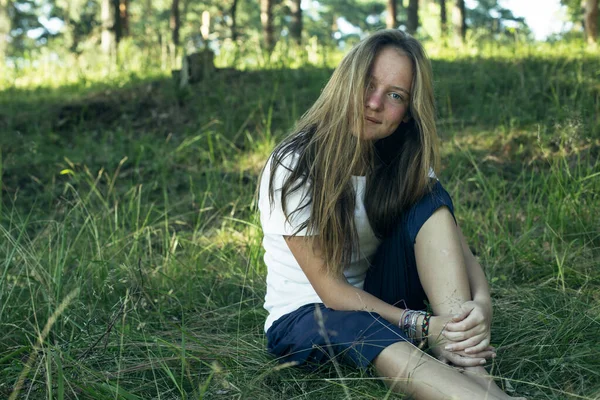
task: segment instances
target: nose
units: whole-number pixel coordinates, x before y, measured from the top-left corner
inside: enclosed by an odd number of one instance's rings
[[[381,109],[383,102],[381,96],[381,94],[376,90],[374,89],[367,92],[366,107],[371,109],[372,110],[377,111]]]

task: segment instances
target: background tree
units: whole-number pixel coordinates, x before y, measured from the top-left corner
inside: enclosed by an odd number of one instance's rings
[[[265,46],[268,51],[272,51],[275,43],[274,40],[273,15],[273,0],[260,0],[260,17],[263,33],[263,38]]]
[[[99,5],[98,1],[92,0],[56,0],[53,5],[48,18],[59,18],[64,24],[61,31],[51,36],[57,36],[61,37],[62,45],[71,52],[76,54],[81,52],[80,44],[94,34],[99,25],[98,21],[99,9]]]
[[[229,10],[229,14],[231,19],[230,26],[231,33],[231,37],[233,41],[236,41],[238,36],[236,22],[237,24],[236,14],[237,16],[237,10],[238,0],[232,0],[231,6]]]
[[[112,0],[101,0],[101,24],[102,28],[101,37],[101,48],[104,53],[109,54],[113,53],[116,49],[116,39],[114,26],[115,16],[115,9]]]
[[[600,15],[598,12],[598,0],[561,0],[561,4],[566,7],[570,19],[574,26],[572,30],[573,32],[577,32],[577,35],[581,35],[580,31],[583,30],[586,40],[590,43],[595,43],[597,40],[598,28],[598,24],[600,24]],[[558,36],[563,38],[565,34]],[[567,33],[566,36],[573,36]]]
[[[440,32],[442,37],[446,37],[447,35],[447,15],[446,0],[439,0],[440,8]]]
[[[453,15],[453,22],[455,33],[460,39],[463,44],[466,39],[466,32],[467,28],[466,23],[466,13],[465,4],[464,0],[456,0]]]
[[[397,19],[397,1],[395,0],[388,0],[387,3],[386,27],[390,29],[396,28],[398,26]]]
[[[0,63],[3,63],[7,52],[9,35],[11,30],[11,22],[9,8],[13,6],[10,0],[0,0]]]
[[[170,16],[169,23],[171,31],[171,37],[172,43],[175,49],[179,46],[180,42],[179,38],[180,28],[179,0],[172,0]]]
[[[22,55],[46,44],[48,39],[48,32],[44,30],[39,20],[39,15],[43,14],[42,4],[35,0],[19,0],[21,1],[8,0],[3,8],[8,16],[9,20],[8,26],[0,28],[0,31],[5,31],[9,32],[9,46],[5,44],[5,49],[6,55]],[[35,37],[31,37],[27,34],[34,30],[40,30],[43,32]]]
[[[330,38],[333,33],[337,36],[337,40],[346,41],[352,37],[359,37],[354,34],[345,35],[339,31],[337,23],[337,18],[342,18],[359,29],[365,32],[370,32],[382,28],[386,26],[386,22],[383,18],[387,5],[379,0],[323,0],[318,3],[322,6],[319,11],[319,16],[324,19],[323,23],[316,24],[311,26],[319,26],[319,29],[328,29],[320,32],[313,30],[308,35],[320,37],[326,33]],[[311,20],[309,17],[306,22]]]
[[[160,62],[165,69],[174,59],[175,49],[185,47],[189,53],[207,45],[200,32],[202,14],[209,11],[211,18],[210,46],[220,47],[231,37],[242,52],[252,50],[258,41],[263,42],[266,49],[273,49],[282,29],[288,28],[290,39],[300,43],[303,37],[315,37],[320,44],[350,46],[362,33],[371,32],[384,26],[393,27],[403,26],[414,35],[420,25],[427,25],[427,32],[435,32],[440,23],[442,32],[451,29],[447,9],[452,3],[459,11],[456,16],[458,36],[463,38],[466,27],[464,21],[469,20],[469,26],[478,29],[478,36],[492,34],[496,38],[507,31],[507,20],[517,21],[512,14],[498,5],[498,0],[478,0],[471,9],[464,8],[465,16],[459,16],[465,0],[449,2],[445,0],[408,0],[404,2],[396,0],[323,0],[307,3],[301,9],[301,0],[261,0],[257,1],[223,0],[148,0],[132,2],[128,0],[0,0],[4,17],[12,2],[10,50],[36,50],[47,43],[62,57],[91,50],[100,42],[103,50],[110,53],[115,51],[121,38],[129,35],[132,45],[141,50],[149,63]],[[58,33],[44,28],[38,21],[55,17],[61,20],[63,26]],[[338,24],[341,18],[360,30],[350,33],[340,31]],[[40,28],[43,33],[35,38],[27,37],[27,32]],[[6,54],[6,43],[2,51]]]
[[[466,17],[469,22],[469,29],[477,32],[479,36],[488,37],[498,40],[508,35],[513,38],[515,30],[526,36],[531,33],[525,23],[524,18],[520,17],[515,17],[511,11],[501,6],[497,0],[479,0],[474,8],[470,8],[466,9]]]
[[[419,0],[409,0],[409,4],[407,8],[407,22],[406,24],[407,32],[414,36],[418,28],[419,24]]]
[[[586,39],[589,44],[595,44],[597,39],[598,31],[598,0],[586,0],[585,7],[584,21],[585,21],[584,28],[585,26]]]
[[[129,0],[115,0],[114,4],[117,9],[115,12],[116,36],[117,43],[121,41],[122,38],[129,36]]]
[[[301,0],[290,0],[289,6],[290,10],[291,17],[290,30],[290,37],[294,40],[299,44],[301,44],[303,23],[302,16]]]

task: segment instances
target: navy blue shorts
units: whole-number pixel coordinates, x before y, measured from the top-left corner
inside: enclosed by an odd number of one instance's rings
[[[292,362],[309,369],[315,369],[333,359],[365,370],[384,348],[399,341],[410,341],[398,326],[390,323],[378,314],[365,311],[340,311],[325,307],[321,302],[306,305],[276,320],[266,333],[268,351],[277,357],[280,362]],[[364,286],[364,290],[389,303],[404,308],[417,309],[427,309],[427,299],[418,276],[414,251],[414,243],[419,230],[427,220],[438,208],[446,206],[454,217],[454,209],[450,196],[438,181],[431,191],[405,213],[393,233],[382,241],[374,257],[372,265],[367,272]]]

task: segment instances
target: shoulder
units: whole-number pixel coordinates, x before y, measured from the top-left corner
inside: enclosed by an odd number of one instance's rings
[[[294,152],[283,154],[274,150],[268,158],[262,172],[261,179],[261,186],[264,184],[269,185],[272,179],[274,190],[281,189],[285,181],[290,175],[297,165],[299,157],[298,153]]]

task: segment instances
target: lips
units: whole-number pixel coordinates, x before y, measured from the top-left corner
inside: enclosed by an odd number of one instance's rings
[[[381,121],[376,119],[372,117],[367,117],[369,116],[365,117],[365,119],[373,123],[380,124],[381,124]]]

